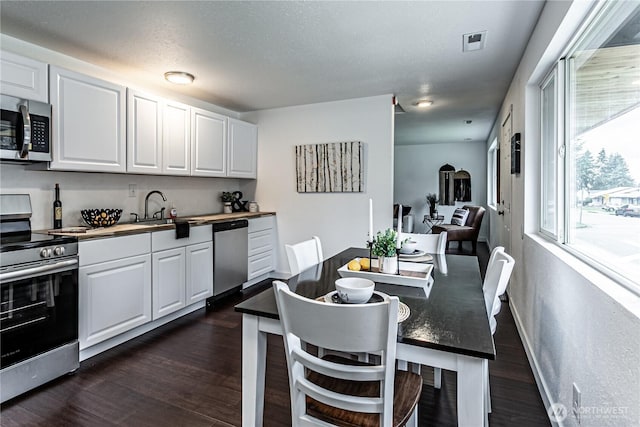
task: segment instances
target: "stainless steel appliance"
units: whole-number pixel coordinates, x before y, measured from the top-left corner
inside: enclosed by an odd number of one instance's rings
[[[207,300],[207,306],[210,308],[215,300],[229,293],[231,293],[241,288],[242,284],[247,281],[248,275],[248,222],[245,218],[231,221],[213,224],[214,263],[213,280],[213,296]]]
[[[52,161],[51,140],[51,106],[44,103],[2,95],[0,99],[0,159],[15,161]]]
[[[78,323],[78,259],[76,238],[31,233],[31,207],[29,195],[1,194],[0,200],[0,402],[4,402],[20,394],[69,372],[76,370],[79,366]]]

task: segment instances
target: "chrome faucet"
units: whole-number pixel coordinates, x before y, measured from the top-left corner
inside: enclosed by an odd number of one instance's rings
[[[145,203],[144,220],[150,219],[148,216],[148,204],[150,196],[155,193],[159,194],[166,203],[166,198],[162,192],[157,190],[153,190],[148,193],[145,198]],[[164,207],[163,209],[161,212],[164,212]]]

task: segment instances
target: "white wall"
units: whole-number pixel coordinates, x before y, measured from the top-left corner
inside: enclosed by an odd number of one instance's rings
[[[351,246],[364,247],[367,238],[369,197],[373,199],[374,209],[374,232],[390,226],[392,221],[393,161],[393,115],[391,95],[257,111],[245,114],[242,118],[258,124],[258,178],[256,182],[255,197],[262,210],[276,211],[279,241],[277,247],[279,253],[277,271],[288,273],[289,269],[284,250],[284,244],[306,240],[315,234],[321,238],[325,258]],[[365,193],[296,193],[295,145],[349,141],[363,141],[366,145]]]
[[[437,205],[438,213],[445,216],[445,221],[449,222],[455,208],[468,204],[486,206],[486,147],[480,143],[445,143],[441,144],[409,145],[395,146],[394,189],[394,202],[413,207],[411,212],[414,216],[414,233],[426,233],[426,227],[422,222],[424,215],[429,213],[429,207],[426,201],[426,193],[432,193],[439,194],[439,168],[448,162],[458,170],[463,169],[471,174],[471,192],[472,200],[468,202],[459,202],[454,206]],[[486,241],[488,233],[488,221],[484,218],[478,240]]]
[[[577,426],[577,420],[571,415],[572,401],[572,384],[576,383],[582,393],[582,413],[580,426],[640,426],[640,299],[565,251],[537,235],[539,187],[539,148],[537,86],[570,39],[593,3],[577,1],[547,3],[506,97],[499,117],[504,117],[513,103],[513,130],[523,129],[523,174],[513,179],[511,251],[516,260],[516,267],[509,286],[510,304],[546,404],[561,403],[570,411],[563,425]],[[500,119],[492,133],[499,133]]]
[[[0,164],[0,187],[2,194],[30,194],[33,212],[32,221],[32,229],[52,229],[52,209],[55,182],[60,184],[63,207],[63,227],[85,225],[80,214],[80,209],[95,208],[119,208],[124,210],[120,221],[129,221],[129,212],[144,213],[144,197],[150,190],[161,190],[165,195],[168,201],[164,203],[158,195],[150,197],[149,208],[150,214],[157,211],[163,206],[167,207],[167,217],[170,202],[174,203],[179,216],[222,212],[222,204],[219,199],[221,191],[234,191],[240,189],[240,184],[238,179],[175,177],[95,173],[40,171],[27,170],[24,165]],[[136,197],[129,197],[129,184],[135,184],[137,188]]]

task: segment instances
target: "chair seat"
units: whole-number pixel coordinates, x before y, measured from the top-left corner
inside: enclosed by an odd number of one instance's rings
[[[458,231],[471,232],[475,229],[474,228],[469,226],[463,226],[452,224],[439,224],[441,225],[434,226],[433,229],[438,231],[438,233],[434,233],[432,234],[437,234],[444,231],[448,232],[453,231]]]
[[[411,372],[396,370],[394,383],[393,426],[402,426],[406,424],[419,400],[422,386],[422,376]],[[338,426],[354,427],[380,426],[380,418],[378,414],[371,414],[347,411],[327,405],[307,397],[307,412],[314,417]],[[308,378],[311,382],[336,392],[359,396],[366,396],[370,397],[379,396],[379,381],[353,381],[339,380],[314,372],[310,372]],[[331,354],[323,357],[324,360],[355,365],[368,365],[365,363]]]

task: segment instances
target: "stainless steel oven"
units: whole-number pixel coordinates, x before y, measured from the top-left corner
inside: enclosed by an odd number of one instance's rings
[[[79,366],[78,325],[78,268],[77,241],[73,238],[30,233],[30,203],[27,195],[0,195],[0,365],[0,402],[3,402],[66,373],[76,370]]]
[[[51,140],[51,105],[43,103],[4,95],[0,95],[0,159],[15,161],[52,161]]]

